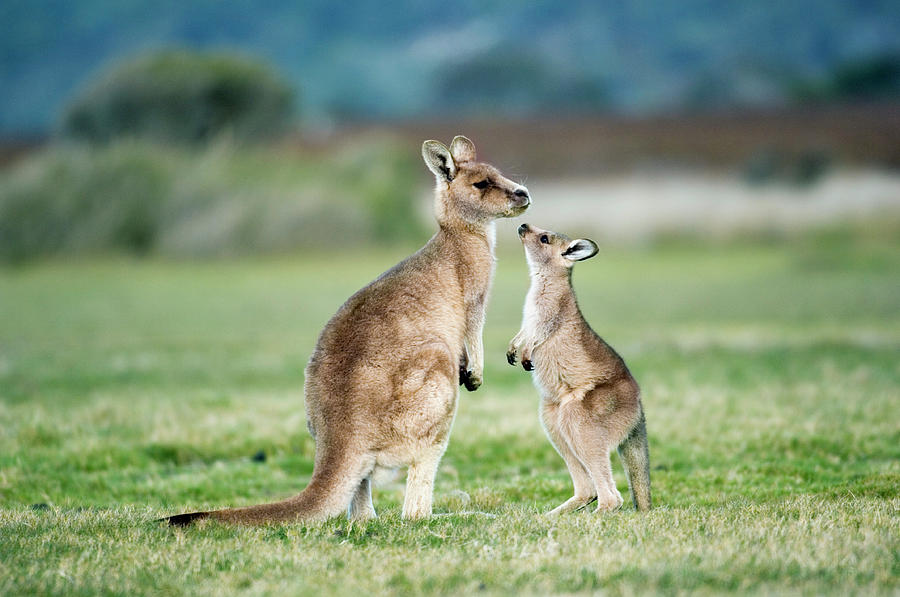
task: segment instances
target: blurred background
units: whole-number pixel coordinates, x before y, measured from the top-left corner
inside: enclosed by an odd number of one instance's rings
[[[214,257],[298,252],[336,241],[345,247],[418,245],[431,234],[430,177],[418,157],[421,140],[465,134],[474,139],[482,157],[529,186],[536,201],[528,217],[543,226],[593,234],[602,243],[641,245],[675,237],[714,239],[791,236],[806,231],[895,219],[900,209],[900,6],[895,0],[708,1],[594,3],[545,1],[429,3],[306,2],[116,1],[7,0],[0,9],[0,256],[13,263],[49,256],[116,254]]]

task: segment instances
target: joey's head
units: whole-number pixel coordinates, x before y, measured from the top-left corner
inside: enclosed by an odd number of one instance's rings
[[[571,239],[565,235],[534,227],[523,223],[518,229],[518,234],[525,249],[526,257],[531,273],[551,277],[557,276],[568,277],[574,263],[594,256],[598,251],[597,245],[589,239]]]
[[[449,148],[437,141],[431,140],[424,142],[422,149],[424,161],[436,178],[436,217],[441,224],[466,224],[483,225],[497,218],[518,216],[527,209],[531,201],[528,191],[525,187],[506,178],[493,166],[477,161],[474,144],[466,137],[456,135]]]

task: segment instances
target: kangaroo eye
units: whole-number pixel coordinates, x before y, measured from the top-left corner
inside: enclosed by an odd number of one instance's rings
[[[544,244],[549,244],[549,240],[547,235],[545,234],[540,237],[540,242]]]
[[[478,189],[482,190],[488,187],[490,183],[488,179],[487,179],[480,181],[473,184],[474,187]]]

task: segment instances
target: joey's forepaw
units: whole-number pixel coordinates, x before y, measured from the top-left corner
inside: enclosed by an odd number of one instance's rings
[[[515,366],[517,358],[517,354],[515,350],[511,350],[506,353],[506,357],[509,364],[510,365]]]
[[[534,367],[532,361],[528,359],[523,358],[521,362],[523,369],[527,371],[533,371]]]

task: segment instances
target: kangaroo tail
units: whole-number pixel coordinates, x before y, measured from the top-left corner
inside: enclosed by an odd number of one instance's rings
[[[362,465],[354,466],[358,463],[338,463],[331,459],[323,459],[317,462],[309,485],[297,495],[281,501],[246,507],[180,514],[161,519],[173,526],[187,526],[198,520],[208,518],[236,524],[252,525],[299,520],[313,521],[326,519],[345,512],[354,493],[364,476],[368,473]]]
[[[183,527],[190,526],[194,521],[209,517],[212,512],[191,512],[157,519],[157,522],[166,521],[169,525],[174,526]]]
[[[627,474],[632,500],[636,509],[640,511],[648,511],[651,507],[650,473],[649,466],[649,451],[645,420],[641,411],[640,419],[629,435],[617,449],[622,460]]]

